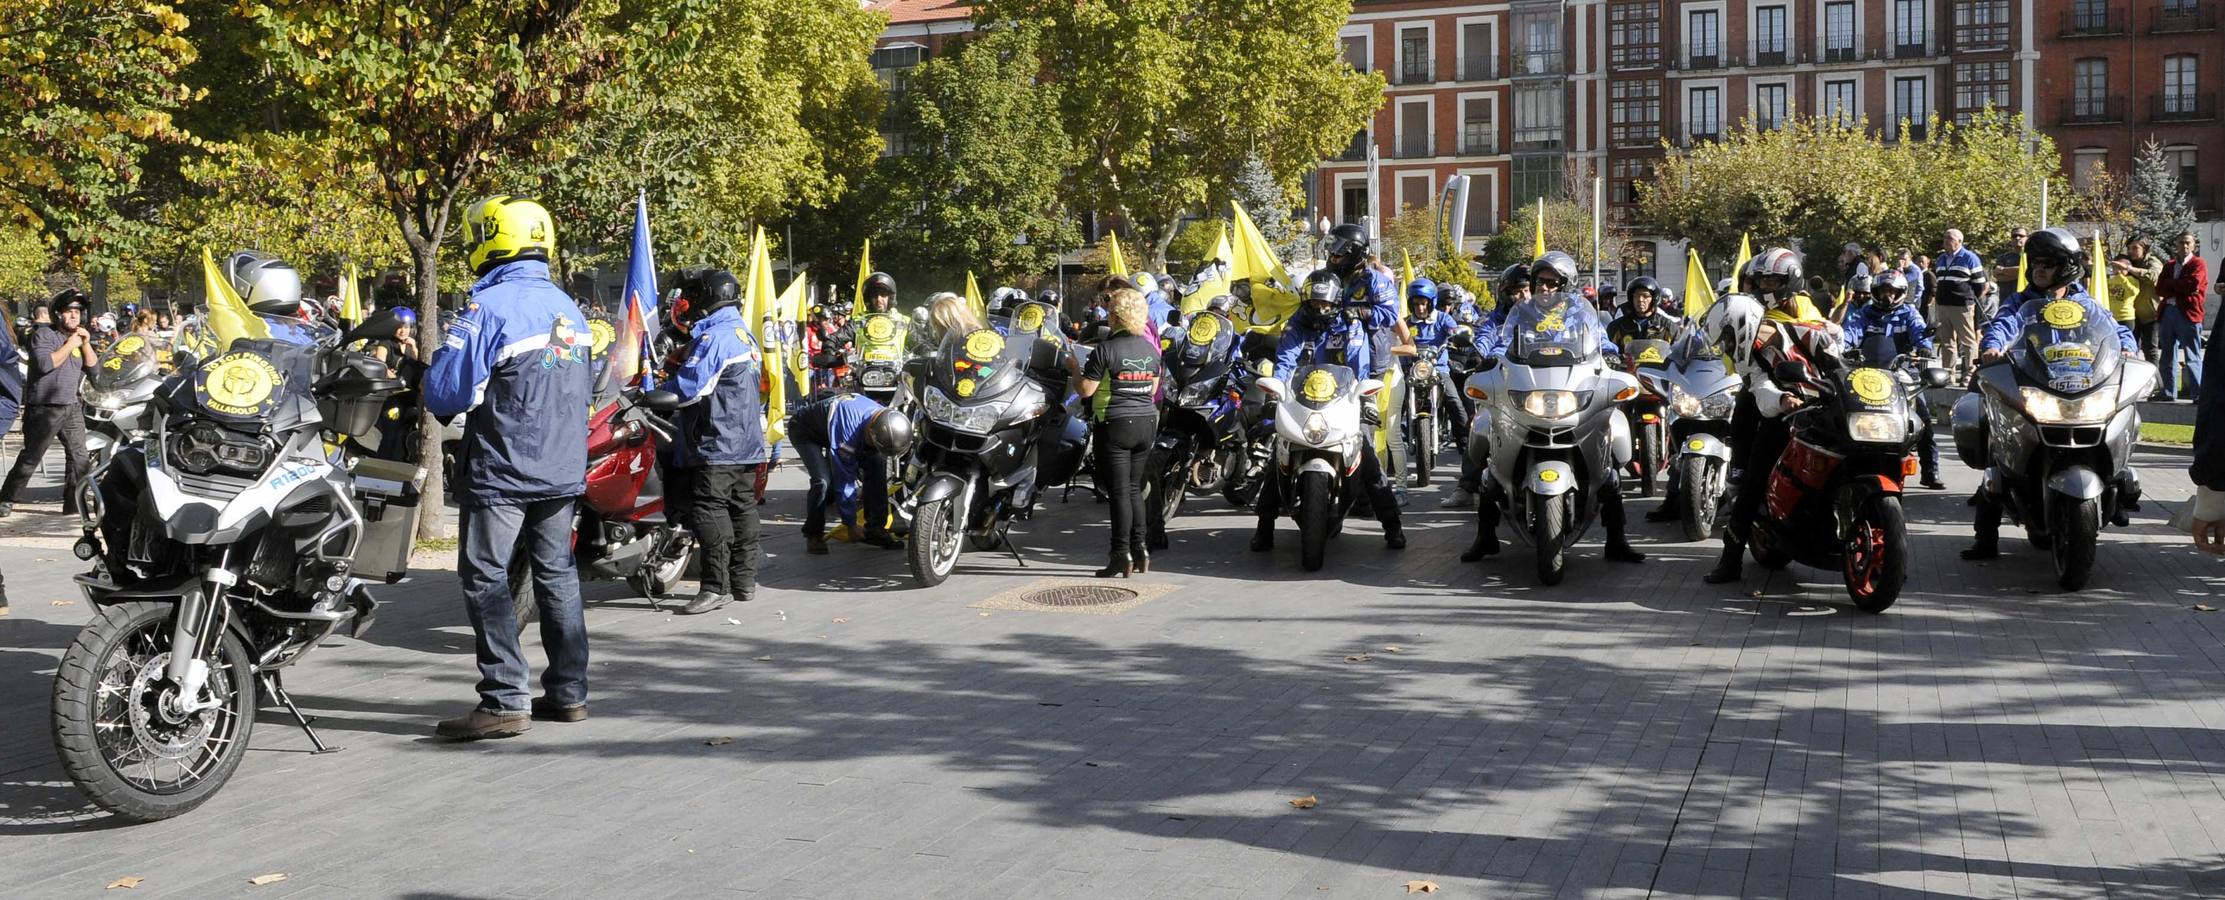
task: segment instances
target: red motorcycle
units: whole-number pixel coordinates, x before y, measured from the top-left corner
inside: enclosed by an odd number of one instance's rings
[[[661,601],[684,576],[695,558],[696,544],[692,534],[679,524],[667,521],[657,449],[677,438],[674,427],[635,394],[623,394],[590,415],[586,493],[577,506],[574,542],[575,559],[581,582],[623,579],[631,589],[661,610]],[[520,628],[538,615],[524,554],[519,554],[510,567],[510,580]]]

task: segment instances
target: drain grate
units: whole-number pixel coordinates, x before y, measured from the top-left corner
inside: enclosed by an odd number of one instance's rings
[[[1021,602],[1036,606],[1064,608],[1106,606],[1128,603],[1136,600],[1139,596],[1138,592],[1121,587],[1085,585],[1062,585],[1029,591],[1018,598]]]

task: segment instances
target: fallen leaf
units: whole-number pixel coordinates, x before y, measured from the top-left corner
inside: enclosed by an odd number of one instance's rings
[[[262,875],[249,879],[248,884],[255,886],[260,886],[285,881],[288,877],[288,873],[279,872]]]
[[[1370,655],[1362,654],[1350,655],[1345,657],[1345,661],[1350,662],[1364,662],[1371,659]]]
[[[1390,645],[1383,648],[1386,652],[1396,653],[1401,652],[1402,648],[1397,645]]]
[[[988,617],[992,614],[985,611],[978,614],[981,617]]]
[[[1410,894],[1417,893],[1433,893],[1440,890],[1440,886],[1434,882],[1423,880],[1411,880],[1405,883],[1406,892]]]
[[[733,740],[729,737],[717,737],[705,741],[705,746],[720,746],[730,744]]]
[[[51,606],[62,607],[73,605],[75,601],[66,599],[60,599],[58,600],[49,601]]]
[[[1306,796],[1292,799],[1288,802],[1293,808],[1302,809],[1311,809],[1317,807],[1318,803],[1317,797],[1313,795]]]
[[[52,562],[56,561],[56,558],[35,558],[34,562]]]
[[[831,620],[836,624],[845,624],[849,622],[848,618],[838,617]]]
[[[105,889],[135,889],[145,880],[139,876],[127,876],[118,879],[108,884]]]
[[[2191,608],[2196,611],[2207,612],[2216,611],[2216,607],[2211,606],[2204,604],[2196,604]]]
[[[730,617],[726,619],[727,624],[732,625],[738,625],[743,624],[738,619]]]

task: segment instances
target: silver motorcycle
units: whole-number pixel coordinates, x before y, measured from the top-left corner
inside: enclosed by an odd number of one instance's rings
[[[1675,455],[1669,465],[1677,486],[1670,497],[1678,504],[1679,522],[1688,541],[1707,540],[1728,497],[1731,453],[1730,421],[1742,383],[1726,364],[1718,348],[1688,333],[1672,347],[1664,367],[1640,366],[1640,375],[1651,391],[1663,398],[1662,411],[1667,418],[1667,433]]]

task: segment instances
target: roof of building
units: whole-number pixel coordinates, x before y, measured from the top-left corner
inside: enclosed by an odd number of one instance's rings
[[[869,9],[888,13],[891,25],[959,20],[969,18],[972,13],[971,7],[962,0],[869,0],[866,5]]]

